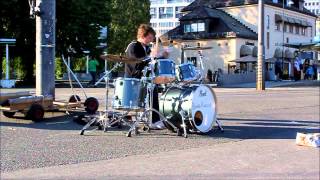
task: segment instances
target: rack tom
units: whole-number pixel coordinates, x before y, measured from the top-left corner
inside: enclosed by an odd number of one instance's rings
[[[173,60],[167,59],[158,59],[156,64],[155,65],[154,70],[155,76],[154,83],[157,84],[165,84],[173,82],[175,79],[175,64]]]
[[[178,65],[176,69],[177,78],[179,82],[190,82],[194,81],[198,79],[198,74],[194,65],[190,63],[183,63],[185,64]]]

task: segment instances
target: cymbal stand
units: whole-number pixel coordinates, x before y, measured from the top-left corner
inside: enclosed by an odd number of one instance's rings
[[[200,69],[200,81],[202,85],[204,82],[204,72],[203,57],[204,57],[200,49],[198,52],[199,57]]]
[[[105,69],[104,76],[99,79],[100,80],[96,82],[95,85],[99,84],[103,79],[106,81],[106,88],[105,101],[106,107],[104,112],[99,112],[99,115],[95,114],[91,116],[87,117],[90,119],[86,125],[81,129],[80,134],[81,135],[83,135],[85,131],[86,130],[93,124],[97,124],[103,126],[103,130],[106,131],[107,131],[107,127],[108,127],[116,123],[117,123],[117,121],[113,121],[110,125],[110,123],[108,119],[109,117],[108,106],[109,98],[108,100],[109,92],[109,74],[117,68],[123,65],[121,63],[117,63],[109,72],[107,66]],[[112,114],[109,120],[115,120],[119,119],[117,114],[113,113]],[[107,63],[107,58],[106,61]]]

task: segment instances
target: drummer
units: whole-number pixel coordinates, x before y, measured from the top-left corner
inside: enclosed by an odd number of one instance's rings
[[[146,24],[141,24],[138,29],[137,32],[137,40],[132,41],[127,47],[126,51],[126,55],[130,58],[139,59],[148,59],[149,56],[156,57],[160,53],[154,50],[153,50],[149,47],[150,43],[155,41],[155,38],[156,34],[153,28],[150,26]],[[144,67],[148,65],[149,61],[145,61],[141,60],[141,62],[136,64],[126,64],[125,67],[125,77],[128,78],[136,78],[140,79],[143,75],[143,71]],[[165,127],[164,126],[160,119],[159,115],[157,113],[153,113],[152,117],[153,128],[161,129]],[[153,99],[153,108],[159,111],[159,106],[158,91],[157,87],[154,88]],[[168,57],[168,53],[164,51],[161,55],[161,58],[166,58]],[[159,55],[158,58],[160,58]]]

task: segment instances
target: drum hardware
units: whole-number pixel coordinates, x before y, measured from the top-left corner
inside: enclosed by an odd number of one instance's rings
[[[203,56],[199,50],[200,62],[200,77],[183,82],[179,82],[175,77],[175,67],[174,63],[167,59],[157,60],[148,58],[143,61],[150,61],[143,71],[143,76],[141,79],[127,78],[117,78],[115,82],[115,95],[112,104],[112,108],[123,112],[115,113],[114,110],[108,111],[108,107],[109,75],[115,68],[105,72],[104,78],[106,82],[106,110],[88,118],[89,122],[83,127],[80,134],[83,135],[85,131],[93,124],[98,124],[103,127],[104,132],[115,125],[125,125],[129,126],[129,130],[126,134],[129,138],[132,134],[139,135],[138,126],[144,124],[143,130],[150,132],[150,128],[152,124],[152,113],[158,114],[161,122],[163,122],[168,129],[177,133],[177,135],[182,135],[188,138],[188,132],[198,132],[205,133],[210,131],[216,122],[221,131],[223,131],[222,125],[216,118],[216,98],[214,92],[210,87],[203,85]],[[159,112],[152,107],[153,101],[153,92],[157,83],[162,84],[171,85],[163,94],[160,98],[159,105]],[[127,118],[129,112],[135,112],[134,119],[131,120]],[[190,86],[191,82],[201,81],[201,85],[194,85]],[[173,67],[173,71],[161,71],[168,69],[162,67]],[[128,61],[121,59],[118,56],[116,62],[123,62]],[[147,77],[148,72],[151,72],[149,77]],[[195,74],[191,74],[193,79]],[[140,96],[141,93],[146,96]]]
[[[175,126],[163,116],[160,112],[156,110],[152,107],[153,103],[153,91],[155,86],[154,81],[155,73],[154,75],[153,66],[154,68],[152,61],[149,64],[149,66],[145,68],[143,72],[148,72],[146,71],[151,69],[151,78],[147,78],[145,75],[147,74],[145,73],[144,73],[144,77],[142,79],[147,85],[147,92],[145,100],[145,106],[146,104],[145,110],[141,113],[140,117],[138,117],[133,125],[132,125],[127,134],[127,137],[131,137],[133,131],[137,136],[137,127],[141,122],[145,125],[147,126],[148,132],[150,131],[150,127],[152,123],[152,112],[156,113],[159,115],[160,119],[162,122],[167,124],[172,128],[177,131],[178,131],[178,128]],[[149,79],[151,80],[148,84],[147,80]]]
[[[96,86],[101,83],[102,79],[103,80],[108,76],[109,76],[110,73],[106,74],[107,72],[106,70],[104,73],[103,71],[102,77],[93,85]],[[110,71],[111,72],[118,68],[122,67],[124,65],[120,62],[118,63],[116,63]]]

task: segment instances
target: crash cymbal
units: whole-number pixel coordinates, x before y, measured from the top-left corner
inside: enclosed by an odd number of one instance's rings
[[[109,54],[105,55],[101,55],[100,57],[103,59],[107,59],[108,61],[115,62],[121,62],[131,64],[140,63],[141,61],[141,59],[135,59],[126,57],[128,56],[116,55]]]

